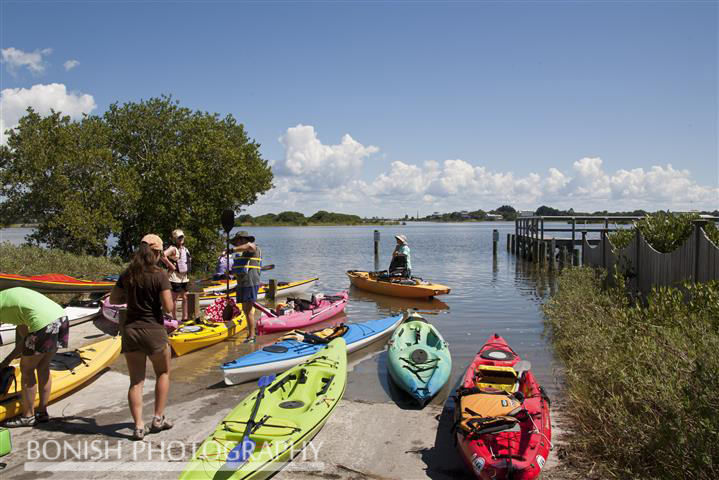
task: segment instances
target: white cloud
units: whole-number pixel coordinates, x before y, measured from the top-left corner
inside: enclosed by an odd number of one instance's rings
[[[6,140],[5,130],[16,127],[20,118],[25,115],[27,107],[32,107],[38,114],[47,115],[52,110],[58,111],[75,119],[80,118],[83,113],[88,113],[97,107],[92,95],[68,92],[64,84],[38,84],[28,88],[13,88],[3,89],[0,93],[0,144],[5,144]]]
[[[348,133],[343,136],[339,145],[324,145],[319,139],[313,127],[300,124],[294,127],[288,128],[285,134],[278,140],[285,148],[285,159],[278,164],[274,170],[277,175],[294,179],[287,184],[290,189],[299,191],[328,189],[344,184],[360,172],[365,159],[379,150],[373,146],[365,146],[356,141]]]
[[[80,65],[79,61],[74,59],[70,59],[63,63],[63,67],[64,67],[66,71],[68,71]]]
[[[30,72],[38,75],[44,73],[46,67],[46,63],[43,57],[52,53],[52,49],[48,48],[31,52],[25,52],[14,47],[11,47],[0,50],[0,54],[2,58],[2,62],[6,64],[9,71],[14,75],[19,68],[27,67]]]
[[[375,147],[365,147],[348,135],[344,136],[340,145],[323,145],[312,126],[299,125],[290,129],[280,140],[286,151],[285,159],[275,169],[275,188],[248,210],[253,214],[294,210],[309,214],[321,209],[372,216],[397,216],[418,211],[422,214],[437,211],[492,209],[506,203],[520,209],[533,210],[543,204],[563,209],[573,208],[578,211],[656,209],[684,210],[695,209],[719,210],[719,187],[715,185],[702,185],[693,180],[689,171],[676,169],[671,165],[606,171],[600,157],[583,157],[564,169],[557,165],[546,171],[519,176],[510,171],[497,171],[459,159],[432,161],[416,164],[400,161],[392,161],[386,170],[369,179],[360,177],[365,158],[379,150]]]

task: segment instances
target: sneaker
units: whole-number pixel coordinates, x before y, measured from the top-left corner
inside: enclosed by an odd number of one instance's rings
[[[169,421],[168,421],[164,415],[161,417],[154,416],[149,430],[152,433],[156,433],[165,430],[171,429],[174,425]]]
[[[35,414],[35,419],[36,423],[47,423],[51,420],[48,413],[45,409],[45,411],[36,411]]]
[[[133,434],[131,438],[134,441],[138,441],[143,440],[145,435],[148,431],[148,426],[146,425],[142,428],[136,428],[133,430]]]
[[[36,420],[35,415],[28,417],[20,416],[13,419],[9,420],[4,423],[4,426],[8,428],[29,427],[35,426]]]

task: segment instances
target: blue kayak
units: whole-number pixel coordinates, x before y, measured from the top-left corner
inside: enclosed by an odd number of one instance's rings
[[[271,373],[281,372],[301,363],[306,360],[326,345],[325,343],[311,343],[306,341],[290,340],[282,340],[222,365],[226,385],[233,385],[256,379]],[[352,323],[345,325],[346,331],[340,336],[345,340],[348,354],[360,349],[390,334],[404,320],[402,315],[359,323]]]
[[[451,358],[447,343],[436,329],[418,314],[414,313],[400,327],[396,329],[389,343],[388,356],[388,368],[390,376],[397,385],[412,396],[421,408],[447,383],[451,370]]]

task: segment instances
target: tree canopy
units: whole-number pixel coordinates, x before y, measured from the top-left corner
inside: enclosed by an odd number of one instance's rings
[[[172,97],[163,96],[145,101],[111,105],[103,116],[87,116],[77,122],[54,112],[44,118],[30,109],[17,128],[10,131],[7,146],[0,147],[0,212],[7,223],[19,218],[34,218],[39,225],[30,240],[76,253],[103,254],[109,235],[113,234],[119,239],[114,252],[127,259],[145,233],[153,232],[168,240],[172,229],[183,228],[196,265],[209,265],[222,245],[219,222],[220,212],[228,208],[237,211],[243,206],[254,203],[258,195],[272,188],[272,170],[259,153],[259,147],[230,114],[226,117],[181,107]]]

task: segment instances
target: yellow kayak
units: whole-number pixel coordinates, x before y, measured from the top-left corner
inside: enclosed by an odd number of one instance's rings
[[[276,292],[276,296],[300,295],[316,284],[319,279],[316,277],[294,282],[278,282]],[[207,306],[213,303],[215,299],[226,296],[226,292],[215,292],[203,293],[200,297],[200,306],[203,307]],[[261,300],[265,298],[269,285],[263,284],[259,287],[257,300]],[[234,291],[229,295],[234,297]],[[230,285],[233,285],[231,281]]]
[[[393,281],[381,280],[372,272],[350,270],[346,272],[353,286],[360,289],[390,296],[409,298],[427,298],[450,293],[450,288],[444,285],[432,283],[416,278]]]
[[[72,351],[56,354],[51,365],[51,392],[49,402],[56,400],[65,395],[78,389],[112,363],[118,358],[121,348],[121,336],[115,336]],[[0,397],[0,421],[12,418],[22,413],[21,398],[21,376],[18,359],[12,363],[15,367],[16,382],[12,383],[8,394]],[[39,396],[36,396],[35,406],[39,406]]]
[[[247,327],[246,316],[242,312],[230,322],[226,323],[221,323],[197,321],[186,322],[180,325],[178,329],[172,332],[169,336],[170,345],[176,355],[180,356],[190,352],[216,344],[238,333]]]

